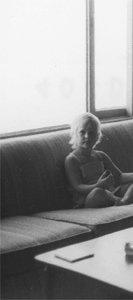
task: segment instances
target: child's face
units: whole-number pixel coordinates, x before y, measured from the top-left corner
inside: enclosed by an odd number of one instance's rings
[[[95,123],[88,121],[84,122],[81,122],[78,128],[77,133],[77,146],[79,147],[92,149],[95,144],[96,144],[98,137],[97,131],[97,127]]]

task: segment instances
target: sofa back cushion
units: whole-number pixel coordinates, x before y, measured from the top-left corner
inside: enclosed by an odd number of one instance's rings
[[[69,139],[69,133],[65,131],[66,132],[60,132],[45,134],[41,134],[24,137],[17,137],[3,140],[1,144],[2,152],[1,159],[2,157],[2,201],[1,205],[2,211],[2,217],[17,215],[25,215],[35,213],[41,211],[53,210],[65,208],[71,208],[72,204],[71,198],[68,192],[67,187],[64,165],[63,163],[66,155],[70,152]]]
[[[26,215],[44,211],[63,209],[68,209],[72,207],[72,199],[70,194],[67,189],[67,181],[64,166],[64,160],[71,150],[69,143],[69,129],[57,132],[49,133],[44,133],[22,137],[6,138],[1,141],[1,160],[2,166],[1,179],[2,197],[1,201],[2,217],[18,215]],[[133,120],[102,124],[103,137],[101,143],[97,145],[97,149],[104,151],[112,158],[114,162],[122,171],[129,172],[133,171]]]
[[[131,120],[127,120],[119,122],[106,123],[102,124],[102,134],[103,134],[101,143],[98,144],[96,148],[97,149],[105,152],[110,156],[113,161],[122,172],[133,172],[133,119],[129,119]]]

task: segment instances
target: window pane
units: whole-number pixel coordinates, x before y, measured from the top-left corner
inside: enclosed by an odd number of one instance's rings
[[[1,132],[8,132],[70,123],[73,117],[79,113],[85,111],[86,91],[85,92],[86,80],[86,23],[85,0],[1,0],[0,7],[1,33],[1,53],[0,58],[1,80],[1,94],[2,98],[1,107]]]
[[[126,106],[127,84],[127,0],[95,0],[95,101],[96,109],[100,109]]]

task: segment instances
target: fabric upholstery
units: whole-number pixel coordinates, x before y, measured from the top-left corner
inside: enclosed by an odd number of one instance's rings
[[[120,230],[127,227],[133,226],[133,205],[121,207],[113,207],[102,209],[84,209],[72,210],[72,198],[70,193],[67,188],[67,180],[64,167],[64,162],[65,158],[72,150],[69,144],[70,136],[69,129],[52,133],[40,133],[40,134],[3,139],[0,144],[1,152],[1,208],[2,226],[1,233],[2,251],[1,255],[2,271],[2,279],[20,274],[31,271],[37,268],[39,263],[33,258],[37,255],[52,248],[63,246],[63,240],[67,243],[72,239],[72,243],[78,241],[80,236],[85,236],[87,240],[93,237],[92,230],[95,236],[106,234],[112,231]],[[97,149],[104,151],[111,157],[116,165],[124,172],[133,172],[133,120],[102,124],[103,137],[101,143],[97,145]]]
[[[48,212],[42,212],[34,215],[34,216],[47,219],[62,221],[69,222],[76,224],[84,225],[84,226],[99,225],[113,222],[130,217],[133,219],[133,204],[117,207],[116,206],[96,209],[97,208],[83,208],[79,209],[67,210]]]
[[[100,144],[98,144],[96,148],[105,152],[110,156],[115,164],[120,168],[122,172],[133,172],[133,119],[130,120],[118,122],[106,123],[102,125],[102,133],[103,135],[102,140]]]
[[[71,149],[69,142],[70,139],[69,130],[65,130],[60,132],[48,133],[44,133],[36,135],[23,137],[8,138],[1,141],[1,153],[2,175],[1,181],[2,197],[1,207],[2,211],[2,217],[5,217],[19,215],[26,215],[43,211],[55,210],[72,208],[72,199],[70,194],[67,189],[67,181],[64,166],[65,157],[70,153]],[[102,124],[103,137],[101,143],[97,145],[97,149],[105,151],[122,171],[128,172],[133,171],[133,120],[129,120],[118,122]]]
[[[22,216],[14,217],[2,219],[1,230],[1,255],[2,275],[2,279],[10,275],[18,274],[22,272],[26,272],[36,267],[37,263],[35,261],[34,257],[39,253],[50,250],[52,245],[52,247],[60,246],[60,242],[69,240],[71,238],[77,238],[77,242],[82,235],[89,239],[92,235],[91,230],[79,225],[66,222],[58,222],[51,220],[42,219],[42,218]]]
[[[2,220],[1,227],[1,253],[5,253],[13,251],[18,251],[30,247],[37,246],[42,244],[46,244],[67,238],[76,235],[87,232],[90,232],[85,227],[78,225],[70,223],[64,222],[57,222],[53,220],[48,220],[35,217],[31,217],[19,216],[17,217],[13,217]]]
[[[66,155],[68,154],[69,148],[68,139],[68,134],[63,133],[51,133],[47,134],[43,134],[25,137],[8,139],[2,141],[1,146],[2,177],[1,187],[2,189],[2,217],[5,217],[17,215],[25,215],[34,213],[40,211],[57,209],[70,208],[71,206],[70,196],[67,190],[65,172],[63,163]]]

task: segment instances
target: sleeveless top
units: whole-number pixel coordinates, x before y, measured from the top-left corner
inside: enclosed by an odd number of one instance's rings
[[[80,170],[82,181],[85,184],[94,184],[98,181],[99,177],[103,174],[104,170],[105,170],[103,162],[100,155],[95,151],[96,154],[98,159],[97,161],[89,162],[91,163],[82,164],[80,160],[72,153],[68,154],[76,157],[76,158],[80,163]],[[83,196],[76,192],[70,184],[69,186],[69,190],[72,192],[73,196],[73,208],[79,208],[84,207],[84,203],[85,203],[86,196]]]

